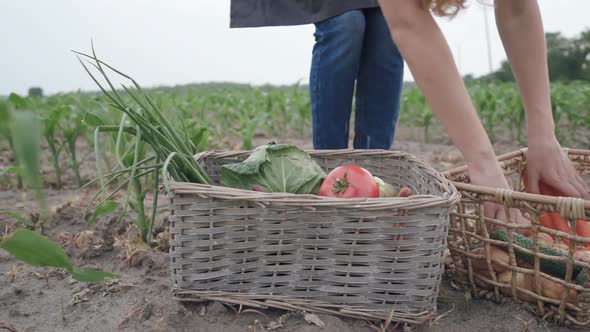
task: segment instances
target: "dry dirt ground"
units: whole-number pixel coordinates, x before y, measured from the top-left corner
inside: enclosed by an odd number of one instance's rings
[[[367,321],[320,315],[318,325],[308,322],[302,313],[290,313],[280,310],[271,310],[240,312],[218,303],[183,304],[172,299],[166,247],[143,252],[128,260],[128,250],[125,246],[126,222],[116,223],[113,216],[102,217],[83,241],[75,241],[71,235],[83,231],[85,223],[81,215],[89,194],[74,189],[72,174],[66,173],[65,179],[68,189],[57,191],[48,188],[47,193],[50,206],[54,207],[54,214],[42,231],[52,239],[60,242],[77,265],[83,267],[95,267],[120,274],[120,280],[90,284],[76,282],[60,270],[28,267],[0,250],[0,332],[10,326],[16,331],[252,331],[376,331]],[[500,305],[493,302],[466,297],[466,292],[451,285],[450,277],[446,275],[440,293],[437,315],[430,322],[411,330],[421,331],[569,331],[569,329],[555,326],[534,317],[526,308],[510,303]],[[400,130],[395,148],[421,157],[440,171],[460,165],[462,161],[459,153],[443,141],[438,144],[426,144],[407,139],[411,134],[410,130]],[[6,184],[0,194],[0,211],[14,211],[25,215],[35,210],[30,197]],[[14,220],[0,216],[0,230],[12,227]],[[504,144],[496,146],[497,152],[502,153],[514,150],[519,146]],[[85,164],[83,176],[92,177],[92,161],[90,156]],[[9,162],[10,157],[5,150],[0,152],[0,164]],[[287,140],[303,147],[309,147],[309,140]],[[165,231],[164,216],[157,226],[159,231]],[[387,331],[404,330],[402,326],[390,327]],[[255,143],[262,144],[266,139],[261,138]],[[47,166],[43,174],[51,172]]]

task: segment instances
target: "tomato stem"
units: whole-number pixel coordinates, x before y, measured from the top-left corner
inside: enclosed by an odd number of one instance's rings
[[[336,194],[340,194],[344,193],[347,189],[349,185],[353,187],[354,187],[353,183],[349,181],[348,182],[347,172],[345,172],[344,175],[343,179],[341,180],[337,178],[333,188],[332,192]]]

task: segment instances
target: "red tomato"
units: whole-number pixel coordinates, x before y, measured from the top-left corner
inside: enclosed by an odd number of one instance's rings
[[[331,171],[323,182],[320,188],[320,196],[336,197],[341,198],[366,197],[379,197],[379,187],[377,183],[370,172],[360,166],[352,165],[343,165]]]

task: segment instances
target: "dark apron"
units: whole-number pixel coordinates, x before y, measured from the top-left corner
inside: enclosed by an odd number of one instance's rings
[[[379,7],[377,0],[231,0],[230,23],[230,28],[273,26],[280,26],[299,25],[315,23],[338,15],[344,12],[356,9]]]

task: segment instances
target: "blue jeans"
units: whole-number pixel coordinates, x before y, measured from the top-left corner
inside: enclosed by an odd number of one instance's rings
[[[353,93],[355,93],[355,127],[353,149],[391,149],[399,112],[403,77],[404,61],[392,39],[384,17],[379,8],[354,10],[315,24],[316,28],[310,77],[310,89],[313,126],[313,144],[315,149],[347,149],[349,140],[349,126],[353,100]]]

